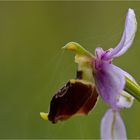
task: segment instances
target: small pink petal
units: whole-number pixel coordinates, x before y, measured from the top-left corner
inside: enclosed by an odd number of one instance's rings
[[[120,108],[129,108],[133,105],[134,99],[135,98],[125,91],[122,91],[120,95],[118,97],[117,102],[117,106]],[[130,74],[118,67],[118,68],[123,75],[131,80],[137,84],[135,80]]]
[[[122,91],[118,98],[117,102],[117,106],[120,108],[129,108],[133,105],[134,99],[134,97],[129,94],[125,91]]]
[[[137,84],[135,80],[129,73],[118,67],[119,70],[123,75],[131,80]]]
[[[108,52],[105,56],[106,59],[109,59],[121,56],[122,55],[130,48],[134,39],[137,27],[137,23],[135,15],[134,10],[129,8],[126,18],[125,27],[120,43],[116,46],[117,47]]]
[[[111,140],[116,140],[114,139],[118,140],[117,139],[125,140],[127,139],[125,127],[122,119],[119,112],[111,109],[109,109],[104,116],[101,122],[101,139],[104,140],[106,139]]]
[[[124,76],[117,67],[111,64],[107,63],[104,62],[100,67],[100,69],[97,69],[95,75],[95,81],[98,94],[99,94],[106,103],[110,105],[111,108],[118,108],[116,104],[117,102],[117,98],[123,90],[125,85],[125,80]]]

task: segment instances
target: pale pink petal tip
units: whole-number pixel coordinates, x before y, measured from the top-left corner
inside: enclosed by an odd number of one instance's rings
[[[104,140],[106,139],[111,140],[119,140],[117,139],[125,140],[127,139],[125,127],[121,117],[119,113],[120,112],[114,111],[116,110],[109,109],[104,116],[101,122],[101,139]]]

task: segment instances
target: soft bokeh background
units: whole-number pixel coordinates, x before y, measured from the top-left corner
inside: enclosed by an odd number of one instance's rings
[[[0,138],[84,138],[94,138],[98,139],[100,136],[100,121],[106,110],[107,106],[100,100],[94,110],[87,117],[74,117],[67,121],[55,125],[41,119],[39,115],[40,111],[48,112],[49,103],[54,93],[69,79],[75,77],[76,65],[74,62],[74,55],[68,52],[63,52],[60,48],[70,41],[75,41],[79,43],[89,50],[93,52],[96,47],[102,47],[106,49],[113,47],[119,42],[123,30],[126,13],[129,7],[135,9],[138,23],[138,29],[133,46],[125,55],[115,60],[115,64],[126,70],[130,73],[140,82],[140,34],[139,30],[140,18],[140,2],[86,2],[81,2],[0,2]],[[140,104],[136,100],[132,108],[128,110],[123,110],[121,113],[127,129],[128,138],[140,138]]]

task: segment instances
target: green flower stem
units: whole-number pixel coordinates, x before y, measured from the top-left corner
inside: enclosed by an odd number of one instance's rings
[[[128,78],[126,76],[126,80],[125,91],[126,91],[133,96],[139,101],[140,101],[140,86],[136,84]]]

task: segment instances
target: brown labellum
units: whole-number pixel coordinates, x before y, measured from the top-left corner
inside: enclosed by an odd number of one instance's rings
[[[81,114],[79,115],[83,115],[88,114],[88,113],[94,106],[97,100],[98,95],[97,93],[94,85],[88,82],[86,82],[82,80],[70,80],[67,84],[58,91],[53,97],[51,101],[49,115],[48,113],[48,118],[52,123],[56,123],[58,121],[62,121],[67,119],[74,115]]]

